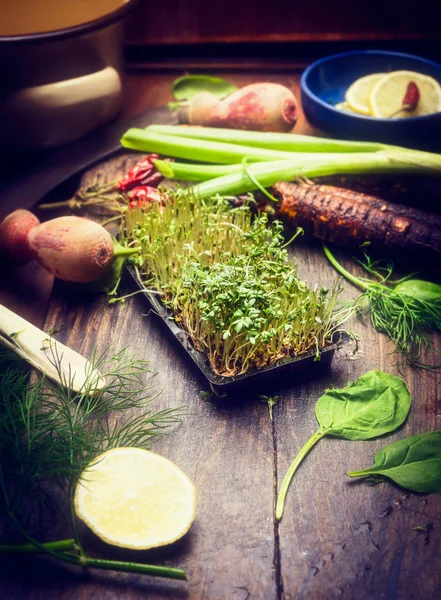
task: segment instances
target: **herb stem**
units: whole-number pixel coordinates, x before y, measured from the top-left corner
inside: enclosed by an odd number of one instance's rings
[[[377,472],[370,469],[366,469],[357,471],[350,472],[346,472],[346,475],[350,477],[354,477],[367,476],[375,474],[377,474]]]
[[[114,256],[116,257],[129,256],[138,253],[141,249],[140,245],[132,248],[120,247],[115,248],[114,252]]]
[[[75,541],[76,548],[81,557],[85,555],[85,553],[79,536],[78,529],[78,525],[75,511],[74,500],[74,486],[70,482],[68,492],[70,501],[69,505],[69,509],[72,526],[72,529]]]
[[[36,547],[34,543],[18,544],[0,544],[0,554],[6,553],[9,554],[30,554],[46,552],[49,550],[56,551],[68,551],[75,548],[76,544],[74,539],[65,539],[41,544],[41,548]]]
[[[242,166],[245,173],[251,181],[256,187],[258,189],[269,199],[273,202],[277,204],[278,204],[278,200],[264,188],[255,178],[249,171],[247,167],[248,159],[248,157],[244,157],[242,160]]]
[[[132,572],[136,573],[181,580],[188,580],[185,570],[175,568],[131,562],[91,558],[86,556],[68,555],[68,553],[62,553],[66,558],[73,559],[72,561],[84,567],[97,568],[107,570],[113,570],[123,572]]]
[[[324,430],[320,429],[314,433],[304,445],[299,452],[292,463],[285,476],[280,489],[277,501],[276,510],[276,520],[280,521],[283,515],[285,500],[290,483],[297,469],[305,457],[316,443],[325,435]]]
[[[41,210],[54,209],[67,207],[68,208],[74,208],[79,205],[79,201],[74,198],[68,200],[49,203],[45,203],[38,205],[38,209]]]
[[[59,560],[73,564],[78,566],[128,572],[133,572],[141,574],[147,574],[160,577],[187,580],[186,571],[179,569],[139,563],[90,558],[83,554],[79,555],[61,550],[57,542],[50,544],[42,544],[30,536],[12,512],[8,510],[8,515],[15,526],[30,543],[25,546],[34,546],[35,552],[45,553]],[[8,505],[8,500],[2,484],[4,499]],[[0,482],[3,483],[1,476]],[[70,543],[74,540],[68,540]]]
[[[345,278],[356,286],[364,290],[368,289],[369,285],[358,278],[345,269],[336,259],[327,246],[323,244],[323,249],[326,256],[334,268]]]

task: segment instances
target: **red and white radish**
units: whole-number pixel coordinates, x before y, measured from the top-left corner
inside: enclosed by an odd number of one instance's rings
[[[25,263],[29,261],[33,258],[33,254],[29,246],[28,239],[30,231],[40,225],[39,219],[29,211],[23,209],[19,209],[8,215],[3,221],[0,226],[0,253],[9,260],[15,263]]]
[[[198,93],[191,99],[188,107],[186,110],[184,119],[182,119],[182,112],[180,119],[193,125],[207,126],[211,125],[211,114],[220,101],[212,94],[206,90]]]
[[[31,230],[28,237],[28,243],[34,258],[48,271],[58,278],[68,282],[87,283],[101,279],[109,269],[114,259],[114,249],[112,237],[102,226],[95,222],[85,218],[74,216],[65,216],[48,221]]]
[[[194,96],[191,100],[187,111],[189,124],[210,126],[214,127],[274,132],[287,132],[292,129],[298,119],[298,105],[295,95],[287,87],[273,83],[255,83],[243,87],[222,100],[218,102],[209,92],[202,92]]]

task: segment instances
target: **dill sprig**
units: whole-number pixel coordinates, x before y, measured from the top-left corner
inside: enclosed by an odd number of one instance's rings
[[[73,505],[73,491],[80,476],[88,464],[102,452],[120,446],[132,446],[148,448],[173,424],[182,420],[183,409],[168,409],[154,413],[149,406],[155,398],[152,385],[146,385],[145,377],[151,373],[146,362],[138,359],[125,348],[113,356],[109,349],[100,355],[95,354],[90,361],[92,370],[98,367],[107,384],[103,389],[96,389],[96,378],[91,377],[80,392],[72,392],[68,380],[61,385],[50,381],[40,374],[30,373],[27,364],[7,349],[0,349],[0,508],[28,543],[24,545],[0,545],[0,552],[31,552],[30,548],[50,555],[60,560],[83,566],[151,574],[166,577],[185,578],[185,573],[181,570],[129,562],[96,559],[87,556],[78,535]],[[28,523],[43,500],[47,500],[54,492],[60,509],[70,516],[73,538],[43,544],[36,539],[33,531],[28,531]],[[53,354],[54,366],[61,371],[60,358]],[[62,503],[56,490],[61,490]]]
[[[227,199],[220,196],[202,200],[197,199],[186,189],[168,192],[165,206],[153,205],[147,212],[140,209],[127,212],[121,236],[129,243],[142,247],[140,253],[132,258],[143,286],[160,294],[162,302],[171,309],[177,323],[189,333],[195,347],[207,355],[212,370],[219,375],[232,376],[244,373],[253,367],[265,367],[284,357],[297,357],[311,350],[319,359],[321,350],[331,342],[333,334],[342,322],[345,314],[336,315],[334,311],[340,288],[337,284],[330,290],[309,287],[298,278],[296,261],[288,258],[281,222],[276,222],[269,226],[266,213],[253,215],[251,195],[248,203],[234,208]]]
[[[415,279],[411,279],[411,275],[395,281],[391,280],[394,270],[393,262],[373,260],[365,253],[364,260],[356,260],[375,280],[355,276],[344,268],[336,259],[328,247],[324,246],[324,252],[331,263],[342,276],[361,289],[363,293],[350,302],[346,303],[346,307],[356,312],[359,317],[369,314],[372,325],[378,331],[387,335],[394,343],[397,353],[404,358],[404,362],[416,367],[426,369],[440,369],[441,364],[435,365],[425,364],[420,360],[423,350],[431,346],[430,331],[441,331],[441,285]]]

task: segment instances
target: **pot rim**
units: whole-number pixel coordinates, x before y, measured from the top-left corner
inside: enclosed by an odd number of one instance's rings
[[[96,19],[70,27],[65,28],[52,31],[27,34],[22,34],[7,36],[0,36],[0,45],[5,44],[21,44],[25,43],[44,42],[54,41],[68,38],[102,29],[113,24],[118,21],[122,20],[141,0],[129,0],[115,10]]]

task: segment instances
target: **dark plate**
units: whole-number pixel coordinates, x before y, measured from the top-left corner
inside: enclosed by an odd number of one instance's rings
[[[306,118],[311,125],[337,138],[386,143],[439,152],[441,148],[440,138],[441,130],[441,112],[409,118],[384,119],[355,114],[335,108],[335,104],[343,101],[347,89],[357,78],[373,73],[403,70],[415,71],[432,77],[441,84],[441,65],[417,56],[402,53],[376,50],[364,50],[347,52],[328,56],[310,65],[303,73],[301,79],[301,92],[302,104]]]
[[[212,389],[217,395],[232,394],[245,388],[250,389],[258,388],[263,391],[262,386],[268,381],[277,378],[278,384],[285,384],[294,376],[307,375],[312,366],[315,371],[318,367],[329,365],[333,357],[337,344],[335,343],[322,350],[320,360],[316,360],[315,351],[307,353],[297,358],[282,358],[273,365],[262,369],[254,368],[241,375],[230,377],[216,375],[212,370],[205,354],[195,349],[188,333],[178,326],[174,319],[173,314],[158,300],[157,296],[144,290],[143,294],[155,312],[178,342],[181,349],[199,371],[208,381]],[[138,288],[142,288],[132,267],[128,265],[127,270]]]

